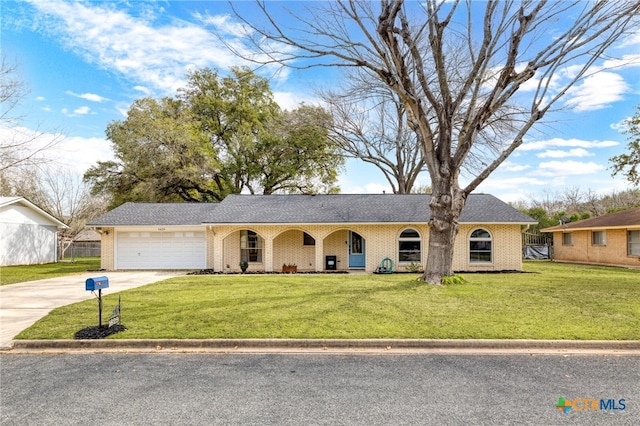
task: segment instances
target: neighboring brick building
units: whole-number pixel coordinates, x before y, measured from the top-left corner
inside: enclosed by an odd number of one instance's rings
[[[109,270],[125,269],[211,269],[223,272],[228,264],[232,270],[238,270],[240,261],[247,260],[251,271],[280,271],[285,264],[296,264],[299,271],[350,270],[374,271],[385,257],[391,259],[399,271],[425,264],[428,245],[429,196],[420,194],[396,195],[373,195],[337,194],[333,195],[231,195],[219,204],[157,203],[126,203],[88,224],[102,233],[102,268]],[[536,221],[491,195],[471,194],[460,218],[460,228],[455,242],[453,266],[455,271],[522,270],[521,231]]]
[[[572,262],[640,267],[640,207],[601,216],[542,229],[541,232],[552,232],[554,244],[554,260]]]

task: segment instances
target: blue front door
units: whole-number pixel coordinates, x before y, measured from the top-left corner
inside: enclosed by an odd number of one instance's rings
[[[365,242],[364,238],[355,232],[349,231],[349,268],[365,268]]]

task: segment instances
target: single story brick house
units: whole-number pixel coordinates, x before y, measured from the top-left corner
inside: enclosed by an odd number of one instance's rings
[[[242,260],[248,261],[250,271],[281,271],[284,264],[296,264],[299,271],[351,270],[375,271],[383,259],[390,258],[398,271],[425,263],[428,244],[429,196],[422,194],[397,195],[393,194],[337,194],[333,195],[230,195],[220,203],[125,203],[88,224],[102,234],[102,268],[108,270],[131,269],[208,269],[237,271]],[[521,231],[536,221],[496,198],[485,194],[471,194],[460,218],[460,231],[455,242],[454,269],[462,271],[522,270]]]
[[[540,230],[544,232],[552,232],[554,245],[554,260],[571,262],[640,267],[640,207],[631,209],[547,228]]]
[[[65,224],[30,201],[22,197],[0,197],[0,266],[40,264],[57,262],[58,256],[58,231],[67,228]]]

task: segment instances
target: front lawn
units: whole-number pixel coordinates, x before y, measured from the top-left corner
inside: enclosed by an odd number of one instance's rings
[[[544,262],[525,262],[526,274],[463,274],[466,283],[434,287],[416,281],[417,275],[240,275],[184,276],[122,292],[122,322],[129,330],[110,336],[117,339],[163,338],[328,338],[539,339],[606,339],[640,340],[640,271],[620,268],[595,267]],[[16,338],[23,339],[72,339],[75,332],[85,327],[97,325],[97,302],[90,300],[57,309]],[[107,292],[104,298],[104,322],[117,302],[117,295]]]
[[[35,265],[31,265],[9,266],[0,268],[0,285],[4,285],[43,279],[85,272],[100,269],[100,257],[87,257],[85,258],[76,258],[75,262],[65,261],[54,263]]]

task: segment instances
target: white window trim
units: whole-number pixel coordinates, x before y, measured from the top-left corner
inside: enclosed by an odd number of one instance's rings
[[[468,256],[467,258],[470,264],[483,264],[488,265],[494,263],[494,254],[495,246],[493,243],[493,236],[491,232],[486,228],[478,227],[479,228],[472,229],[467,240]],[[471,259],[471,255],[472,251],[470,245],[471,241],[489,241],[491,244],[490,257],[490,261],[480,260],[475,260]],[[476,238],[472,237],[473,233],[479,230],[482,230],[487,232],[489,234],[489,238]]]
[[[409,265],[415,262],[422,264],[423,253],[423,249],[422,236],[418,230],[413,228],[404,228],[400,233],[397,238],[398,246],[398,253],[397,251],[398,259],[398,264]],[[418,241],[420,244],[420,259],[417,261],[400,261],[400,250],[399,243],[402,241]],[[406,238],[401,237],[402,233],[409,230],[413,231],[418,234],[418,237],[412,237]]]

